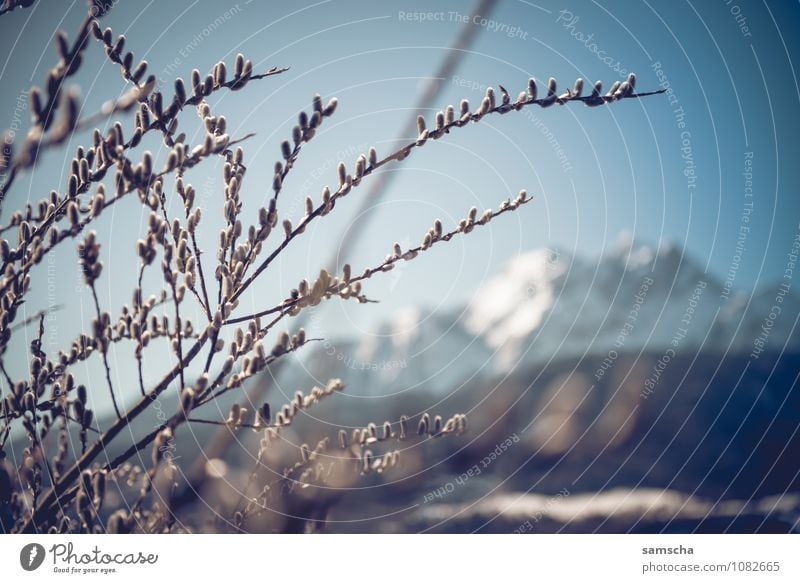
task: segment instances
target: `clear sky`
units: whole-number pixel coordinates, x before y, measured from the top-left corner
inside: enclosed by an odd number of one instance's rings
[[[306,194],[318,199],[322,186],[336,182],[335,164],[341,159],[349,165],[372,144],[385,154],[411,115],[416,100],[463,26],[478,26],[480,34],[454,75],[437,81],[444,85],[438,109],[464,98],[479,104],[484,86],[502,84],[515,97],[530,75],[542,80],[554,75],[565,88],[578,76],[610,84],[635,70],[641,91],[668,84],[673,93],[592,110],[579,104],[492,117],[430,144],[387,172],[401,172],[365,221],[352,216],[367,189],[358,189],[284,254],[282,262],[242,301],[258,308],[279,297],[326,261],[345,228],[364,229],[359,247],[348,259],[357,271],[381,261],[395,240],[406,246],[416,244],[436,217],[453,224],[473,205],[486,209],[524,187],[537,198],[529,207],[369,283],[366,292],[383,303],[369,306],[330,306],[326,329],[342,334],[368,327],[403,306],[420,303],[443,309],[466,299],[506,258],[542,246],[594,257],[615,244],[621,233],[631,233],[639,243],[671,242],[722,280],[733,273],[733,288],[747,290],[779,279],[787,266],[787,253],[799,228],[798,178],[799,90],[793,58],[798,54],[799,3],[744,1],[675,2],[503,1],[487,17],[463,23],[473,6],[460,2],[228,2],[201,0],[165,2],[120,2],[104,20],[160,78],[187,77],[194,66],[206,73],[220,58],[229,63],[241,51],[261,70],[274,65],[291,66],[290,72],[211,99],[213,111],[226,116],[231,135],[257,134],[246,146],[245,210],[252,218],[270,193],[272,167],[300,109],[308,110],[313,93],[339,98],[339,110],[303,152],[281,198],[284,216],[299,218]],[[84,2],[40,2],[34,7],[0,17],[0,126],[27,125],[28,114],[17,100],[32,83],[40,84],[56,57],[51,36],[58,27],[73,35],[85,10]],[[100,298],[106,308],[119,309],[135,279],[134,241],[143,233],[146,214],[133,197],[102,218],[97,229],[109,240],[103,250],[107,278]],[[69,305],[58,318],[53,344],[69,339],[91,309],[90,296],[81,286],[72,245],[65,245],[35,279],[31,300]],[[3,223],[11,210],[64,186],[73,149],[91,136],[77,135],[68,151],[43,156],[35,173],[20,178],[3,204]],[[125,83],[94,42],[78,78],[86,114],[125,90]],[[220,167],[209,164],[190,174],[206,209],[204,244],[211,249],[221,220]],[[200,135],[190,113],[181,125],[193,144]],[[744,250],[739,258],[737,243],[743,235]],[[157,141],[145,145],[158,153]]]

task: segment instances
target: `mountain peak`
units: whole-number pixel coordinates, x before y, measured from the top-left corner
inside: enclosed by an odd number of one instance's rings
[[[536,249],[519,255],[508,261],[498,274],[491,278],[479,288],[468,305],[464,325],[468,332],[477,336],[484,335],[490,348],[497,349],[508,341],[514,342],[527,337],[542,324],[544,318],[555,302],[555,292],[572,262],[565,254],[551,249]],[[511,364],[504,361],[503,365]]]

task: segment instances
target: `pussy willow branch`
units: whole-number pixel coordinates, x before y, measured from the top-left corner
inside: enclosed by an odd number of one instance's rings
[[[44,399],[37,402],[35,407],[37,412],[42,413],[52,411],[54,404],[58,403],[59,397],[54,398]],[[43,387],[49,385],[62,376],[68,367],[86,358],[77,360],[70,364],[66,365],[64,369],[59,369],[45,379],[41,384]],[[7,420],[14,420],[22,417],[22,412],[16,412],[10,415],[0,414],[0,419]],[[115,337],[111,342],[117,342],[123,339],[128,339],[127,335],[126,337]],[[198,339],[196,336],[192,337],[185,336],[186,339],[192,339],[196,341]],[[164,334],[163,338],[170,338]],[[80,422],[77,418],[73,420]],[[74,388],[69,392],[74,392]]]
[[[175,316],[177,329],[176,336],[179,362],[181,359],[181,352],[182,348],[181,341],[180,319],[179,302],[177,295],[177,290],[175,282],[171,280],[170,285],[175,306]],[[209,322],[211,321],[211,315],[207,295],[205,303],[193,286],[190,290],[197,300],[199,304],[206,314]],[[160,206],[164,220],[169,224],[169,221],[166,209],[165,201],[166,197],[162,194],[160,201]],[[177,248],[179,241],[173,232],[172,237],[174,245]],[[199,251],[195,242],[194,247],[198,262],[199,264]],[[181,373],[181,385],[184,385],[183,373]],[[194,235],[192,232],[192,240],[195,241]],[[203,290],[205,293],[205,287],[203,284]]]
[[[175,315],[175,341],[177,344],[177,351],[178,362],[179,366],[183,359],[182,354],[183,350],[182,345],[182,325],[179,306],[180,302],[176,285],[175,285],[174,281],[170,284],[171,286]],[[184,370],[181,367],[179,374],[179,378],[181,387],[185,386]]]
[[[14,384],[10,376],[5,368],[5,367],[4,363],[2,359],[0,359],[0,370],[6,380],[9,387],[9,390],[11,390]]]
[[[0,16],[4,15],[11,12],[17,8],[28,8],[34,4],[35,0],[3,0],[2,4],[0,4]]]
[[[143,136],[151,131],[159,130],[163,133],[167,132],[170,126],[185,105],[194,106],[202,102],[208,94],[186,97],[182,103],[172,115],[166,115],[154,121],[138,135],[123,144],[123,152],[130,150],[138,144]],[[71,198],[66,197],[53,214],[47,217],[30,218],[37,222],[46,221],[33,230],[32,237],[42,236],[52,221],[63,218],[65,208]],[[87,182],[79,186],[77,194],[85,193],[90,185],[98,182],[104,178],[108,170],[114,167],[116,161],[112,159],[107,165],[94,171]],[[264,73],[250,76],[249,81],[258,80],[280,74],[288,71],[289,67],[273,67]],[[237,88],[238,80],[232,80],[220,85],[212,86],[211,93],[217,91],[222,88],[233,89]],[[0,234],[11,228],[18,226],[20,218],[12,221],[0,229]],[[5,185],[5,191],[0,187],[0,201],[10,185],[10,180]],[[12,174],[26,166],[22,166],[17,169],[17,164],[13,164],[10,170]],[[233,145],[253,135],[248,134],[238,140],[233,141],[228,145]],[[143,98],[148,94],[140,87],[139,92]],[[16,259],[12,254],[11,259]]]
[[[116,195],[105,201],[101,206],[104,211],[127,195],[138,190],[147,190],[156,179],[165,177],[179,169],[175,168],[156,173],[144,183],[135,183],[122,187]],[[65,240],[74,238],[88,226],[95,217],[90,215],[83,221],[77,229],[64,230],[59,233],[57,239],[53,244],[44,246],[42,257],[46,256],[58,245]],[[22,275],[26,274],[35,265],[35,261],[30,261],[17,270],[12,277],[7,279],[0,289],[0,296],[9,290],[10,286]],[[181,168],[186,169],[194,167],[212,154],[198,152],[185,160]],[[32,240],[36,236],[42,237],[43,233],[56,218],[58,210],[43,222],[31,236]],[[242,137],[228,142],[227,146],[235,145],[255,136],[250,133]],[[66,198],[59,207],[63,215],[67,205],[73,199]],[[117,164],[110,164],[99,172],[105,172]],[[13,259],[9,259],[3,267],[9,264]]]
[[[77,486],[67,491],[70,481],[102,451],[105,444],[110,443],[114,438],[126,425],[143,411],[174,379],[182,368],[187,365],[200,351],[208,336],[204,339],[198,340],[186,356],[182,364],[180,363],[145,397],[132,409],[126,414],[125,419],[120,419],[88,450],[82,456],[58,482],[53,484],[47,495],[37,507],[30,519],[23,527],[23,532],[29,532],[34,529],[37,521],[42,521],[44,515],[50,512],[53,504],[68,503],[78,490]],[[182,422],[183,416],[176,414],[168,423],[149,434],[108,465],[106,469],[112,469],[149,444],[163,427],[170,423],[176,426]],[[268,359],[268,363],[274,362],[277,358],[294,350],[293,349]]]
[[[277,202],[280,192],[282,191],[283,185],[291,170],[296,162],[302,147],[305,142],[301,141],[295,145],[290,155],[283,166],[280,175],[280,179],[274,190],[273,199]],[[253,260],[254,248],[251,247],[248,251],[247,255],[244,260],[245,267],[243,273],[247,274],[247,271],[251,265]],[[221,287],[218,301],[221,302]]]
[[[130,422],[150,406],[155,399],[178,377],[181,368],[189,365],[191,361],[200,351],[206,340],[198,340],[185,355],[183,362],[174,366],[158,384],[146,396],[141,398],[122,418],[116,420],[80,458],[51,486],[27,521],[23,525],[19,532],[32,533],[36,528],[36,524],[44,522],[51,518],[51,506],[59,504],[66,490],[75,483],[82,469],[88,468],[94,459],[108,448],[113,439],[128,426]]]
[[[63,478],[53,485],[21,530],[29,533],[36,523],[47,519],[48,508],[53,505],[56,501],[60,504],[64,503],[64,498],[68,496],[65,491],[70,482],[80,470],[81,466],[86,467],[121,430],[124,426],[146,409],[151,399],[157,397],[181,371],[181,366],[187,366],[201,350],[203,344],[210,335],[206,334],[195,344],[187,355],[159,384],[148,396],[143,398],[130,412],[126,413],[125,418],[117,421],[62,477]],[[391,265],[394,261],[386,261],[380,266],[372,270],[367,270],[357,279],[364,279],[379,271],[386,271],[386,266]],[[158,434],[154,432],[128,451],[138,452],[138,446],[144,446]],[[227,389],[216,395],[211,399],[204,400],[201,393],[198,405],[207,403],[224,393]],[[267,358],[266,363],[268,365],[287,352],[284,352],[276,356]],[[518,207],[506,207],[495,214],[501,214]],[[518,200],[521,205],[529,200],[522,195]],[[449,240],[454,233],[441,236],[441,240]],[[277,317],[276,321],[289,312],[284,311]],[[173,419],[176,425],[181,423],[181,418]],[[262,331],[262,336],[266,334],[270,326]]]
[[[226,167],[225,214],[228,223],[222,237],[228,236],[227,246],[221,239],[217,273],[218,287],[217,310],[223,310],[223,283],[226,284],[226,303],[231,290],[227,289],[228,276],[219,267],[225,266],[229,272],[235,272],[237,283],[245,276],[252,262],[261,250],[261,241],[265,240],[274,225],[270,217],[274,212],[277,220],[276,207],[278,198],[286,178],[296,161],[302,146],[313,138],[326,117],[330,117],[336,109],[338,100],[332,99],[327,106],[323,106],[321,96],[316,94],[313,101],[313,113],[310,118],[304,110],[298,116],[298,125],[293,128],[292,137],[295,145],[292,149],[288,140],[281,143],[281,150],[284,161],[276,162],[273,184],[274,193],[268,211],[261,209],[259,216],[260,227],[256,230],[253,224],[248,235],[248,247],[244,258],[240,261],[235,258],[237,247],[237,240],[242,231],[240,222],[238,218],[241,211],[239,195],[239,185],[247,170],[242,163],[241,156],[236,156],[232,165]],[[214,355],[213,347],[216,342],[219,330],[215,330],[211,348],[206,359],[205,372],[210,369]],[[261,213],[265,213],[266,219],[263,219]],[[230,250],[230,259],[226,258]]]
[[[145,347],[142,343],[135,352],[135,357],[137,361],[137,372],[140,392],[143,397],[146,396],[146,390],[144,385],[143,368],[143,354]],[[142,303],[142,295],[143,275],[148,263],[142,261],[138,274],[137,287],[136,291],[137,297],[137,302],[140,306]]]
[[[198,406],[216,399],[230,390],[229,388],[224,387],[216,393],[212,394],[212,392],[223,383],[227,375],[222,370],[214,380],[203,393],[198,396]],[[286,314],[285,312],[277,316],[264,328],[259,331],[261,338],[265,337],[269,331],[281,321]],[[311,341],[312,339],[307,340]]]
[[[241,511],[243,503],[246,509],[251,507],[252,500],[247,501],[247,494],[255,481],[261,468],[266,466],[262,461],[272,439],[277,438],[284,424],[292,425],[295,416],[320,403],[330,395],[342,390],[344,386],[337,379],[328,383],[325,390],[320,390],[315,387],[307,397],[299,391],[292,400],[292,411],[298,411],[285,418],[283,411],[279,415],[279,421],[275,429],[268,429],[265,433],[265,437],[260,445],[257,457],[240,496],[235,509],[232,514],[236,527],[241,526],[245,516]],[[323,438],[311,451],[306,444],[299,446],[303,460],[283,469],[282,480],[288,480],[294,472],[313,461],[319,456],[323,456],[325,451],[329,446],[330,438]],[[289,403],[281,410],[289,408]],[[269,485],[265,488],[269,490]]]
[[[172,102],[179,105],[173,109],[169,109],[161,116],[123,145],[123,152],[136,146],[144,135],[151,131],[158,130],[166,134],[182,109],[186,106],[195,106],[202,102],[208,95],[223,88],[234,90],[239,89],[242,82],[241,79],[234,79],[218,85],[213,85],[209,88],[209,92],[196,95],[190,97],[184,96],[179,100]],[[78,194],[85,192],[89,185],[100,180],[104,177],[107,170],[114,166],[112,159],[109,164],[93,173],[89,181],[78,189]],[[288,71],[289,67],[274,67],[262,74],[251,75],[247,81],[258,80],[280,74]],[[27,166],[20,161],[12,163],[9,173],[14,174],[20,169],[30,167],[33,162]],[[142,104],[150,91],[137,85],[137,97]],[[10,186],[10,180],[0,187],[0,201]],[[63,216],[64,208],[59,208],[50,218],[59,218]],[[0,233],[17,225],[18,222],[13,221],[0,229]],[[44,233],[40,228],[33,236]],[[67,200],[62,202],[61,207],[65,207]],[[43,216],[38,220],[46,220]],[[178,100],[178,95],[174,98]]]
[[[262,492],[271,491],[273,487],[281,483],[290,482],[292,486],[303,482],[298,481],[303,478],[302,474],[298,480],[292,477],[299,470],[306,469],[321,456],[330,459],[332,464],[338,463],[342,464],[351,463],[363,464],[363,455],[368,451],[363,442],[358,443],[354,442],[344,448],[348,455],[334,455],[326,454],[327,448],[320,450],[319,445],[314,449],[313,454],[306,459],[302,459],[286,469],[282,475],[268,483],[262,488]],[[406,441],[419,443],[434,437],[440,437],[452,433],[460,432],[454,427],[434,434],[427,430],[423,433],[400,435],[394,433],[376,438],[375,443],[396,439],[400,441]],[[258,498],[249,500],[246,507],[242,513],[240,524],[249,518],[253,518],[272,509],[268,506],[260,502]],[[256,464],[256,469],[263,465],[259,460]],[[326,438],[319,443],[321,444],[331,438]],[[242,495],[243,500],[246,491]]]
[[[202,301],[198,296],[198,299],[202,305],[204,305],[206,315],[208,322],[212,321],[211,307],[207,289],[203,267],[201,259],[201,252],[197,243],[196,235],[195,231],[191,231],[190,236],[193,252],[196,258],[198,274],[201,285],[201,289],[203,296]],[[188,221],[189,215],[189,211],[188,207],[185,211],[185,217]],[[197,292],[193,290],[196,296]]]
[[[104,120],[109,118],[118,113],[127,113],[146,99],[152,88],[147,86],[136,86],[116,101],[104,104],[99,111],[77,120],[72,131],[65,135],[54,135],[49,134],[42,136],[36,147],[37,151],[37,159],[46,151],[62,145],[69,138],[80,132],[90,128],[94,129]],[[17,172],[31,168],[35,165],[36,160],[31,160],[29,164],[18,163]],[[4,232],[15,225],[8,224],[0,228],[0,233]],[[44,220],[40,216],[38,219],[31,217],[31,220]]]
[[[178,376],[181,366],[180,362],[168,373],[148,395],[142,398],[122,419],[118,419],[81,457],[58,481],[54,483],[39,503],[29,519],[24,523],[19,532],[28,533],[35,532],[37,523],[47,523],[52,517],[52,511],[58,506],[65,506],[70,502],[81,486],[73,484],[82,470],[89,467],[91,463],[125,427],[151,404],[169,385]],[[177,427],[187,420],[182,414],[178,413],[105,465],[103,469],[110,470],[115,468],[150,444],[163,429],[171,424]],[[200,352],[206,340],[198,340],[184,357],[183,366],[187,366]],[[280,357],[290,353],[293,349],[280,355],[268,358],[270,364]],[[199,402],[196,408],[204,404]]]
[[[512,110],[531,105],[549,106],[556,102],[560,105],[574,101],[578,101],[588,104],[597,105],[610,102],[616,99],[639,98],[661,93],[665,90],[651,92],[632,94],[618,98],[602,96],[566,97],[559,97],[554,101],[550,96],[541,99],[531,98],[513,104],[505,103],[490,109],[482,114],[473,113],[462,117],[427,133],[427,139],[436,139],[448,133],[451,129],[464,126],[471,121],[476,122],[486,115],[498,113],[505,114]],[[289,244],[297,235],[303,232],[308,223],[324,213],[326,205],[322,204],[310,214],[306,215],[292,232],[245,280],[231,297],[229,301],[234,302]],[[414,148],[421,147],[427,140],[417,139],[380,160],[376,163],[365,168],[363,175],[365,177],[371,174],[376,170],[394,160],[400,161],[409,155]],[[337,200],[349,191],[349,186],[341,185],[331,197],[333,201]]]
[[[102,122],[110,118],[119,113],[128,113],[136,106],[146,98],[151,88],[144,86],[136,86],[136,85],[120,97],[114,100],[110,100],[102,104],[98,110],[92,113],[78,119],[75,125],[75,131],[78,132],[88,129],[94,129]]]
[[[240,387],[223,387],[211,394],[212,390],[221,384],[228,375],[220,375],[221,378],[216,379],[214,384],[210,385],[208,388],[198,399],[197,407],[204,405],[217,399],[223,395]],[[268,357],[265,363],[266,368],[277,362],[282,355]],[[315,342],[322,341],[322,338],[309,338],[304,341],[302,346],[310,342]],[[254,377],[256,373],[244,376],[243,380]],[[293,348],[287,352],[294,352],[298,348]],[[276,322],[281,318],[276,318]]]
[[[89,448],[83,455],[50,489],[39,504],[28,521],[23,526],[23,530],[28,531],[50,510],[54,503],[60,502],[59,497],[69,485],[70,481],[75,479],[81,468],[90,463],[111,440],[134,418],[147,408],[150,403],[149,398],[156,397],[179,375],[181,368],[188,365],[200,351],[210,335],[205,334],[193,346],[181,362],[145,397],[126,414],[124,418],[120,419]],[[411,144],[392,157],[401,159],[408,155],[413,147],[422,145],[428,137],[436,137],[447,128],[462,125],[471,120],[476,121],[488,113],[497,111],[503,113],[515,108],[504,102],[502,106],[493,108],[482,107],[482,112],[462,117],[459,123],[451,123],[419,138],[414,144]],[[517,108],[532,103],[542,104],[543,100],[528,99],[518,101]],[[589,98],[580,98],[576,97],[568,99],[558,98],[559,103],[574,100],[597,100],[596,95]],[[385,271],[385,264],[371,272],[367,271],[363,277],[367,277],[378,270]],[[380,164],[373,164],[371,168],[376,168]],[[638,97],[646,94],[631,95]],[[551,105],[553,100],[548,96]],[[605,103],[602,97],[599,102]],[[453,235],[449,232],[447,238]]]
[[[348,282],[353,283],[360,282],[370,278],[377,273],[387,271],[393,264],[402,260],[409,260],[403,256],[414,256],[429,249],[438,241],[448,241],[457,234],[464,233],[463,229],[457,228],[434,240],[427,246],[421,245],[407,250],[400,256],[392,256],[387,258],[378,266],[364,270],[361,275],[350,278]],[[226,320],[224,325],[236,324],[253,320],[276,313],[290,313],[304,298],[299,298],[288,298],[278,305],[250,315],[238,317]],[[507,207],[492,213],[489,220],[517,208]],[[488,220],[484,222],[474,222],[475,227],[487,224]],[[531,198],[525,198],[519,202],[523,204],[530,202]],[[335,291],[332,286],[328,291]]]
[[[198,105],[205,97],[223,88],[234,90],[240,89],[249,81],[258,80],[288,71],[289,67],[273,67],[264,73],[251,75],[245,80],[235,78],[220,84],[212,85],[207,93],[192,95],[191,97],[183,96],[179,101],[173,100],[177,105],[164,111],[164,115],[155,120],[150,127],[144,129],[139,137],[153,130],[167,131],[184,107]],[[152,75],[142,86],[132,75],[130,69],[123,67],[123,73],[126,79],[134,84],[135,88],[127,95],[112,104],[104,104],[101,111],[83,120],[76,120],[67,136],[72,135],[73,131],[90,127],[90,124],[119,111],[128,111],[138,103],[145,103],[155,84],[155,79]],[[62,74],[58,83],[59,93],[51,97],[43,109],[44,114],[39,128],[43,131],[47,130],[51,121],[51,114],[57,106],[61,83],[69,76],[77,72],[77,66],[73,65],[80,52],[85,48],[92,30],[96,39],[104,41],[103,35],[99,33],[99,24],[91,15],[83,22],[75,45],[65,61],[70,65]],[[10,164],[7,181],[0,185],[0,202],[4,197],[17,173],[34,165],[37,157],[17,157]],[[37,141],[36,147],[38,153],[44,148],[61,145],[66,138],[50,139],[42,134]],[[123,145],[125,150],[132,148],[132,142]],[[114,47],[106,43],[107,52]],[[14,225],[8,225],[0,230],[2,232]],[[54,71],[60,71],[57,67]]]
[[[420,253],[426,251],[438,242],[446,242],[458,234],[471,231],[473,227],[487,224],[490,220],[507,212],[516,210],[520,204],[525,204],[531,200],[522,193],[515,206],[507,203],[498,212],[489,211],[482,216],[480,220],[474,220],[451,231],[440,235],[416,247],[407,250],[400,255],[389,256],[378,266],[364,270],[360,276],[352,277],[347,282],[351,284],[365,280],[380,272],[388,271],[397,262],[401,260],[410,260],[414,258]],[[295,299],[289,298],[280,305],[255,314],[238,318],[230,319],[223,324],[233,324],[253,320],[271,314],[278,313],[277,317],[268,325],[259,331],[262,338],[282,318],[293,310],[304,298],[300,297]],[[197,404],[202,405],[228,392],[229,388],[225,388],[208,397],[212,390],[222,382],[225,376],[221,373],[208,388],[205,394],[199,396]],[[336,293],[335,287],[330,287],[325,293]]]
[[[544,100],[537,100],[532,98],[524,101],[532,103],[545,102],[541,105],[550,105],[557,104],[562,105],[568,101],[564,98],[569,96],[570,100],[580,100],[586,104],[595,106],[613,101],[616,99],[611,93],[607,96],[601,96],[593,94],[584,98],[579,98],[569,92],[559,97],[548,95]],[[381,163],[387,163],[391,158],[403,159],[411,149],[418,144],[415,142],[386,158]],[[504,103],[497,107],[491,109],[492,112],[506,113],[508,111],[516,108],[512,105],[505,103],[505,94],[504,97]],[[661,91],[634,94],[630,92],[622,98],[641,97],[661,93]],[[240,318],[232,319],[227,320],[230,323],[237,323],[246,321],[258,315],[253,315]],[[220,446],[214,445],[209,455],[213,455],[222,454],[223,450]],[[265,312],[272,313],[280,311],[282,316],[286,312],[281,309],[285,306],[279,306]],[[451,124],[458,126],[464,125],[472,116],[464,120],[459,119],[457,123]],[[222,442],[225,436],[218,432],[213,443],[217,444],[222,436]],[[296,301],[288,300],[285,307],[291,309]],[[299,227],[292,234],[293,238],[301,228]],[[185,499],[189,497],[184,495],[180,498]],[[525,104],[524,103],[516,107],[517,109]],[[261,395],[261,390],[256,393]],[[197,473],[193,470],[193,476]],[[247,281],[252,281],[252,277]],[[185,488],[185,493],[189,491]]]
[[[43,386],[49,386],[65,374],[70,367],[89,358],[93,354],[98,350],[91,350],[79,355],[60,365],[50,374],[39,383]],[[50,410],[54,403],[58,402],[58,397],[38,400],[35,407],[38,412],[45,412]],[[136,340],[129,335],[122,333],[110,336],[109,343],[116,343],[126,340]],[[160,306],[167,303],[167,299],[154,301],[150,309]],[[151,333],[151,341],[160,338],[167,338],[168,334],[159,334]],[[15,419],[21,415],[6,415],[0,414],[0,419],[8,418]],[[191,336],[185,334],[184,338],[197,340],[197,334]],[[72,345],[78,344],[80,340],[80,336],[72,341]],[[5,369],[2,360],[0,360],[0,371]],[[13,382],[7,375],[8,384],[13,386]],[[142,395],[145,394],[143,386],[142,387]],[[48,313],[44,311],[39,315]]]
[[[111,377],[111,372],[108,360],[107,350],[108,345],[104,343],[101,347],[102,360],[104,365],[107,384],[115,412],[118,419],[122,417],[117,402]],[[99,322],[101,322],[103,316],[94,282],[92,281],[90,284],[93,299],[96,311],[96,316]]]
[[[81,54],[88,44],[91,26],[95,21],[90,15],[82,22],[75,40],[72,46],[68,48],[63,36],[59,37],[62,41],[60,50],[65,51],[62,55],[62,61],[48,72],[47,84],[48,100],[37,114],[37,118],[34,124],[25,140],[25,149],[27,150],[37,142],[41,140],[41,135],[49,129],[54,119],[53,115],[58,108],[63,84],[66,79],[76,73],[82,61]],[[6,181],[0,185],[0,202],[4,199],[6,194],[13,183],[18,172],[24,168],[30,167],[35,160],[36,156],[28,156],[11,162]]]

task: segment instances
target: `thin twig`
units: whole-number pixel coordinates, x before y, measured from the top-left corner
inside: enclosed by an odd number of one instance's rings
[[[203,297],[203,301],[201,301],[201,305],[204,305],[206,317],[209,322],[212,322],[211,308],[207,290],[205,278],[201,258],[201,253],[197,243],[196,235],[194,231],[190,232],[190,237],[193,248],[193,252],[196,258],[198,274],[200,280]]]
[[[415,256],[419,253],[426,251],[439,241],[448,241],[453,237],[465,231],[457,228],[432,241],[427,247],[422,244],[407,250],[401,256],[390,256],[377,266],[365,270],[361,275],[352,277],[349,281],[353,283],[364,281],[379,272],[385,271],[394,264],[409,257]],[[304,298],[288,298],[278,305],[250,315],[233,318],[226,320],[223,325],[230,325],[253,320],[268,315],[276,313],[284,314],[289,312],[297,305],[302,302]],[[490,219],[517,209],[510,207],[506,207],[491,214]],[[475,222],[473,226],[484,226],[487,222]],[[530,197],[521,202],[524,204],[530,201]],[[336,291],[332,286],[328,292]]]
[[[176,350],[178,358],[178,363],[179,365],[183,362],[182,351],[182,325],[180,317],[179,302],[180,304],[177,294],[177,290],[174,281],[171,281],[171,287],[174,301],[175,317],[175,332]],[[181,387],[185,387],[184,368],[180,366],[179,373]]]
[[[121,415],[120,410],[117,404],[116,398],[111,378],[111,372],[107,356],[107,352],[108,346],[104,338],[101,341],[101,352],[105,370],[106,378],[114,409],[118,419],[121,419]],[[90,284],[98,321],[99,324],[102,325],[102,314],[96,290],[93,280]]]

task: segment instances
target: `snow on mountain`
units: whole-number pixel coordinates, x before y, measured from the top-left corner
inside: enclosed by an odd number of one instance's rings
[[[621,243],[596,261],[567,255],[535,251],[516,257],[497,275],[476,292],[469,306],[465,324],[472,333],[480,335],[498,352],[497,365],[502,371],[526,363],[540,363],[549,358],[639,350],[662,351],[675,344],[674,348],[710,347],[718,336],[717,307],[721,286],[675,249],[665,246],[657,250]]]
[[[490,280],[479,289],[467,308],[466,316],[463,323],[467,331],[476,336],[483,337],[490,347],[501,350],[497,357],[499,366],[507,367],[518,354],[525,343],[544,323],[556,302],[559,282],[570,269],[565,261],[548,250],[537,250],[511,259],[501,273]]]

